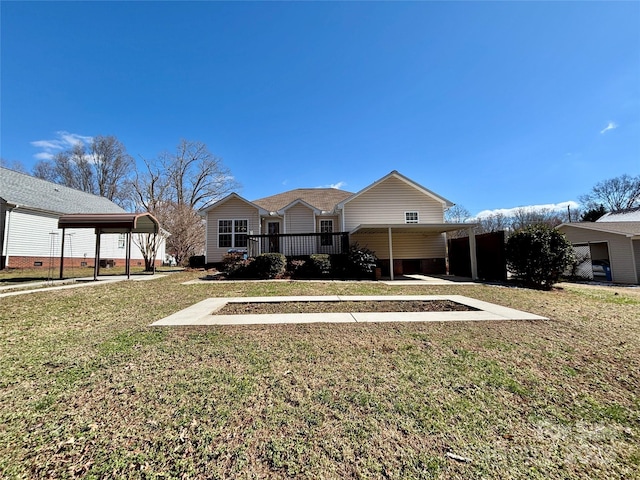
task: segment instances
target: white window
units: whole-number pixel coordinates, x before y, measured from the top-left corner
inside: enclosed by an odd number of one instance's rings
[[[248,219],[229,219],[227,220],[219,220],[218,233],[218,247],[223,248],[247,248]]]
[[[120,233],[118,237],[118,247],[119,249],[123,249],[125,248],[126,238],[126,234],[122,233]]]
[[[415,224],[419,223],[418,218],[418,212],[416,211],[408,211],[410,212],[405,212],[405,223],[410,224]]]
[[[333,220],[320,220],[320,233],[331,234],[333,231]],[[333,246],[333,235],[321,235],[321,246]]]

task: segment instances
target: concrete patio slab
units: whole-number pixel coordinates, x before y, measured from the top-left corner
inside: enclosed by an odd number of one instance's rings
[[[548,318],[459,295],[393,295],[389,296],[310,296],[209,298],[155,322],[151,326],[225,325],[284,324],[300,323],[409,322],[458,321],[534,320],[548,320]],[[258,314],[238,315],[218,315],[214,313],[229,303],[248,303],[352,301],[400,301],[413,301],[448,300],[479,309],[475,311],[428,312],[398,312],[320,313]]]

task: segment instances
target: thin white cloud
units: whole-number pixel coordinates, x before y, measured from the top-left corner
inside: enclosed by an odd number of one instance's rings
[[[339,182],[332,184],[325,185],[317,187],[315,188],[327,188],[340,189],[345,186],[347,185],[347,183],[343,181],[339,181]]]
[[[538,211],[542,210],[549,211],[564,211],[569,207],[576,210],[579,206],[578,202],[572,201],[559,202],[561,203],[523,206],[503,209],[483,210],[474,217],[480,219],[490,217],[496,215],[502,215],[506,217],[511,217],[522,210],[529,211]]]
[[[600,134],[603,134],[610,130],[613,130],[619,127],[618,126],[615,122],[609,122],[605,128],[600,131]]]
[[[35,154],[34,157],[39,160],[51,160],[55,157],[54,154],[46,152],[42,152]]]
[[[30,142],[32,146],[43,151],[34,154],[34,158],[41,160],[48,160],[53,158],[58,152],[72,148],[75,144],[82,143],[87,144],[92,141],[93,137],[62,131],[55,132],[56,138],[45,140],[38,140]]]

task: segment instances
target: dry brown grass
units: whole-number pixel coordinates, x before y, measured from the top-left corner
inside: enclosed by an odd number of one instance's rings
[[[372,283],[256,283],[180,285],[196,273],[184,273],[148,282],[130,282],[1,299],[0,360],[0,473],[6,478],[106,478],[636,478],[640,464],[640,294],[637,290],[572,287],[546,292],[485,286],[393,287]],[[148,324],[210,296],[325,295],[401,294],[460,294],[550,317],[542,322],[461,322],[386,324],[335,324],[150,328]],[[469,458],[469,462],[454,461],[447,453]]]

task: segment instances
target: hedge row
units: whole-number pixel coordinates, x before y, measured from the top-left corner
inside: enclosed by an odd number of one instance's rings
[[[255,278],[253,279],[296,278],[300,279],[345,278],[373,278],[377,260],[375,253],[354,243],[347,254],[314,254],[304,258],[294,258],[288,259],[281,253],[265,253],[256,257],[246,258],[241,254],[235,253],[226,254],[223,260],[224,270],[228,278],[245,279]]]

